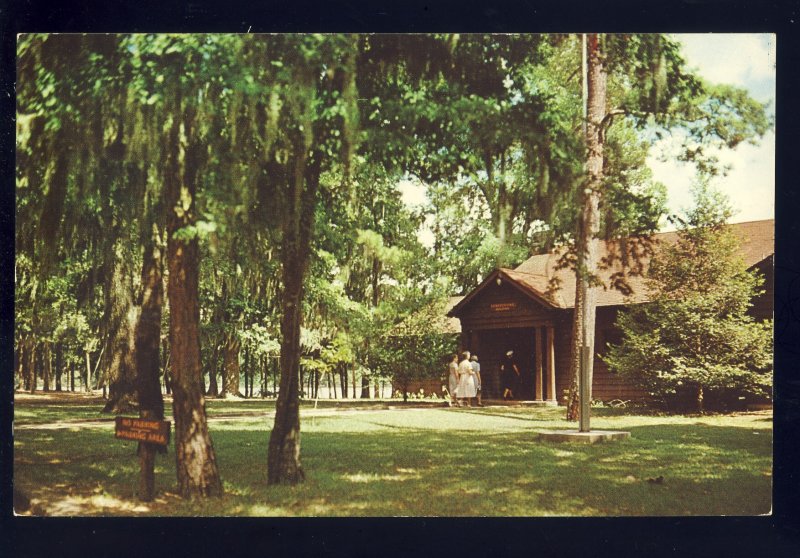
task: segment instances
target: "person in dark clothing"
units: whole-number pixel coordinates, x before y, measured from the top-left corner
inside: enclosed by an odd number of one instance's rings
[[[515,399],[514,391],[517,389],[520,377],[520,371],[513,358],[513,350],[508,350],[502,360],[500,369],[502,396],[504,400],[509,399]]]

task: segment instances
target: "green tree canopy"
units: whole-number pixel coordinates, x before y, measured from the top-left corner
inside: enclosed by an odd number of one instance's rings
[[[740,403],[739,396],[746,399],[769,397],[772,383],[772,320],[758,323],[747,313],[753,297],[759,294],[763,278],[747,270],[739,252],[739,240],[725,224],[731,213],[725,197],[701,184],[695,192],[696,205],[684,218],[678,219],[678,240],[673,244],[661,246],[649,267],[648,282],[654,296],[652,302],[621,311],[616,322],[622,333],[621,343],[612,345],[604,358],[611,370],[622,375],[668,403],[676,403],[682,395],[693,394],[698,410],[702,412],[705,399],[710,399],[716,407]]]

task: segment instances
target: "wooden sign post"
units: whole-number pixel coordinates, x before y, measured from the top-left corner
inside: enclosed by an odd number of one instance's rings
[[[170,421],[144,419],[131,417],[120,417],[116,417],[115,432],[115,438],[137,441],[165,446],[169,445],[170,435]]]

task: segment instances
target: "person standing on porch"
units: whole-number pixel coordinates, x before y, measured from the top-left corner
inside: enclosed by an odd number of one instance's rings
[[[448,367],[449,372],[448,381],[448,390],[450,398],[450,406],[458,404],[456,397],[456,391],[458,383],[458,368],[459,366],[457,354],[453,354]]]
[[[477,406],[483,407],[481,400],[482,396],[482,385],[480,371],[480,365],[478,361],[478,354],[473,354],[471,358],[471,364],[473,371],[475,375],[476,387]]]
[[[475,375],[470,360],[470,355],[469,351],[462,352],[462,360],[458,368],[458,372],[459,378],[456,390],[457,398],[461,399],[463,405],[471,407],[471,399],[475,397],[477,393],[475,379]]]
[[[513,359],[513,350],[508,350],[501,363],[500,371],[501,371],[502,392],[503,399],[515,399],[514,391],[517,387],[520,375],[519,369]]]

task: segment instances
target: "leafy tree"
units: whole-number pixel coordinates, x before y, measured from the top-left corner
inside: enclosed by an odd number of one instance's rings
[[[623,335],[619,344],[610,346],[604,359],[611,369],[646,389],[649,393],[673,404],[683,396],[693,394],[698,412],[704,412],[704,399],[716,399],[716,405],[734,402],[740,397],[765,397],[770,395],[772,366],[772,321],[757,322],[747,314],[752,298],[759,293],[763,278],[748,271],[740,255],[738,239],[725,223],[732,213],[722,194],[702,184],[695,191],[696,206],[682,219],[677,219],[678,239],[674,244],[661,246],[649,267],[648,285],[655,295],[652,302],[621,311],[616,321]]]
[[[367,122],[381,122],[384,133],[405,134],[412,138],[401,163],[404,169],[423,181],[448,192],[449,199],[467,204],[466,210],[487,223],[487,232],[482,234],[493,248],[494,266],[519,264],[530,247],[533,231],[560,231],[564,207],[561,202],[574,190],[580,169],[579,144],[572,130],[580,121],[576,103],[568,100],[578,92],[564,86],[556,75],[561,67],[554,61],[562,51],[562,39],[537,35],[450,35],[439,39],[446,48],[438,61],[429,61],[430,73],[425,79],[400,73],[391,84],[399,91],[396,96],[376,97]],[[566,214],[565,222],[573,222],[572,214]],[[414,45],[414,40],[403,36],[403,41]],[[426,41],[435,43],[437,36],[431,36]],[[380,136],[372,145],[381,145]],[[426,46],[436,52],[436,44]],[[541,228],[546,221],[551,227]]]
[[[661,35],[603,35],[591,34],[586,36],[587,84],[587,115],[584,130],[586,153],[586,175],[579,204],[581,208],[576,237],[576,293],[572,334],[572,369],[567,418],[574,421],[578,414],[578,379],[580,368],[580,347],[594,346],[597,278],[597,242],[600,229],[600,206],[608,191],[604,176],[605,147],[609,128],[616,117],[624,117],[640,129],[652,128],[657,134],[672,130],[683,139],[678,159],[693,162],[701,173],[710,174],[718,173],[718,161],[709,148],[734,148],[744,141],[754,142],[772,126],[764,106],[751,98],[742,90],[727,86],[709,85],[687,71],[677,43]],[[591,387],[593,359],[589,359],[587,375]]]
[[[416,296],[412,301],[397,301],[389,312],[385,311],[386,316],[391,318],[378,333],[373,359],[378,370],[390,378],[402,391],[404,401],[407,400],[409,383],[416,380],[429,379],[441,379],[446,357],[457,350],[457,336],[447,333],[445,329],[446,320],[445,316],[446,298],[440,296],[436,298]]]
[[[270,99],[266,105],[267,123],[261,136],[262,152],[266,154],[258,184],[275,201],[281,238],[280,257],[282,268],[281,317],[281,379],[274,426],[270,436],[268,455],[268,482],[293,484],[303,480],[304,475],[300,460],[299,386],[300,336],[304,282],[309,260],[318,190],[337,187],[340,183],[327,184],[321,181],[322,174],[341,159],[346,175],[355,141],[354,133],[357,114],[354,80],[355,72],[356,40],[352,36],[294,35],[260,37],[258,45],[269,62],[266,83],[269,89],[262,99]]]

